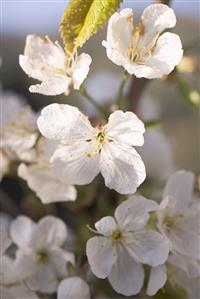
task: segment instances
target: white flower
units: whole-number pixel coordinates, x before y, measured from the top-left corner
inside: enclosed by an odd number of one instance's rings
[[[159,78],[170,73],[180,61],[183,53],[182,46],[179,36],[175,34],[167,32],[160,35],[165,29],[174,27],[176,23],[176,17],[173,10],[164,4],[153,4],[144,9],[139,25],[135,27],[133,25],[133,11],[129,8],[124,9],[120,13],[116,12],[109,20],[107,36],[107,41],[103,41],[103,45],[107,48],[107,57],[116,64],[124,67],[128,73],[133,74],[137,77],[144,77],[150,79]]]
[[[86,282],[82,279],[78,277],[69,277],[71,278],[67,278],[60,283],[58,287],[57,294],[57,299],[90,299],[90,291],[88,286]]]
[[[144,279],[144,272],[142,264],[147,264],[153,266],[157,266],[164,263],[168,256],[169,248],[168,243],[164,237],[156,231],[145,228],[149,218],[149,212],[154,211],[158,208],[157,203],[140,196],[133,196],[118,206],[115,212],[115,218],[108,216],[103,218],[98,222],[95,225],[97,232],[100,236],[92,237],[87,243],[86,253],[93,273],[98,277],[103,279],[107,277],[113,288],[119,293],[127,296],[139,293],[143,285]]]
[[[55,172],[59,178],[68,184],[73,184],[82,185],[90,183],[97,175],[100,171],[104,178],[106,186],[123,194],[134,193],[136,189],[145,179],[145,167],[139,155],[132,146],[141,146],[143,142],[144,125],[133,112],[128,112],[116,111],[110,115],[107,125],[96,127],[92,127],[87,117],[82,114],[76,107],[62,104],[51,104],[43,109],[37,123],[40,131],[45,137],[54,140],[58,140],[60,144],[51,158],[52,165]]]
[[[15,263],[21,277],[23,276],[26,283],[31,290],[38,291],[44,293],[51,293],[55,292],[58,285],[58,280],[67,276],[67,262],[74,263],[74,255],[60,248],[66,239],[67,233],[65,224],[59,219],[52,216],[47,216],[41,219],[38,224],[37,224],[30,219],[24,216],[20,216],[12,222],[10,233],[13,241],[18,247]]]
[[[49,163],[49,159],[55,149],[57,145],[57,142],[40,137],[40,138],[37,144],[36,150],[38,154],[36,162],[32,164],[27,165],[23,163],[19,165],[18,170],[18,175],[22,178],[27,181],[29,187],[34,191],[44,204],[60,201],[72,201],[76,200],[77,195],[75,187],[71,185],[64,184],[59,178],[55,176]]]
[[[0,182],[4,176],[5,175],[8,173],[10,164],[10,160],[2,149],[0,149]]]
[[[188,256],[188,258],[200,259],[200,224],[199,220],[200,214],[200,208],[199,201],[192,201],[192,195],[194,188],[194,176],[191,172],[185,171],[179,171],[172,175],[169,179],[164,190],[163,200],[161,202],[159,210],[157,210],[158,228],[163,235],[168,239],[171,249],[172,253]]]
[[[11,299],[26,299],[24,298],[33,299],[39,299],[35,293],[30,290],[24,285],[23,284],[19,284],[20,280],[19,273],[17,272],[17,268],[15,268],[14,260],[13,260],[5,254],[6,251],[11,244],[11,240],[9,236],[9,232],[10,220],[6,215],[1,214],[0,217],[0,260],[1,264],[0,271],[0,295],[3,296],[2,299],[4,298]]]
[[[199,261],[194,260],[190,260],[186,257],[182,255],[177,255],[171,254],[166,264],[161,265],[156,267],[152,267],[150,274],[150,278],[148,282],[147,289],[147,295],[151,296],[155,295],[159,289],[163,287],[168,279],[172,287],[174,288],[178,287],[185,290],[188,294],[188,298],[195,299],[199,299],[200,289],[200,265]]]
[[[53,43],[48,37],[42,38],[38,36],[32,35],[28,35],[26,41],[24,55],[20,55],[19,60],[20,65],[26,74],[42,82],[41,84],[33,85],[29,88],[30,92],[38,93],[46,95],[58,95],[63,93],[68,94],[70,85],[73,85],[74,89],[79,89],[84,80],[87,76],[91,62],[91,58],[88,54],[82,53],[80,56],[70,57],[70,65],[67,64],[67,59],[65,54],[58,42]]]
[[[38,137],[39,133],[37,129],[36,122],[36,115],[31,109],[22,99],[14,94],[10,93],[4,93],[1,99],[0,103],[2,107],[3,112],[1,116],[2,129],[1,132],[1,150],[6,158],[9,160],[17,160],[30,161],[35,158],[35,153],[34,146]]]

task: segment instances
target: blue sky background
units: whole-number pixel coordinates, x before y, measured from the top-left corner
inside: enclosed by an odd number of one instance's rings
[[[1,0],[1,30],[4,35],[21,35],[23,36],[29,33],[41,34],[48,34],[57,33],[59,21],[66,6],[68,1],[58,0],[47,0],[49,1],[41,0],[37,0],[33,1],[29,0],[24,1],[12,0]],[[197,19],[200,15],[200,1],[198,0],[193,1],[187,0],[176,0],[172,2],[172,6],[176,12],[177,16],[186,16]],[[153,2],[154,1],[134,0],[125,0],[121,7],[133,7],[136,13],[141,13],[144,7]]]

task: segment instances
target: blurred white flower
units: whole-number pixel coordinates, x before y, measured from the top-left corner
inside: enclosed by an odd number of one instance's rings
[[[28,35],[26,41],[25,49],[24,54],[19,56],[19,63],[23,70],[27,74],[31,77],[43,82],[41,84],[33,85],[29,88],[30,92],[38,93],[46,95],[58,95],[63,93],[68,94],[70,86],[73,85],[74,89],[79,89],[81,85],[87,76],[92,59],[88,54],[82,53],[80,56],[70,57],[70,65],[67,64],[67,58],[63,50],[58,42],[52,42],[48,37],[42,38],[38,36],[34,35]]]
[[[173,33],[166,32],[159,36],[165,29],[174,27],[176,23],[176,17],[173,10],[166,5],[162,4],[153,4],[144,9],[139,25],[135,27],[133,25],[133,11],[129,8],[123,9],[120,13],[116,12],[110,19],[108,24],[107,41],[103,41],[103,45],[107,48],[107,57],[116,64],[124,67],[128,73],[137,77],[144,77],[149,79],[160,78],[164,75],[169,74],[180,61],[183,53],[182,46],[179,36]]]
[[[86,249],[87,257],[93,273],[98,277],[103,279],[107,277],[113,288],[119,293],[127,296],[139,293],[143,285],[144,279],[144,272],[142,264],[147,264],[153,266],[157,266],[164,263],[168,257],[169,248],[168,243],[162,235],[155,231],[145,227],[149,218],[149,212],[155,211],[158,207],[157,203],[140,196],[133,196],[126,201],[119,205],[115,211],[115,218],[108,216],[103,218],[94,225],[99,235],[88,240]]]
[[[28,186],[32,189],[41,200],[45,204],[53,202],[64,201],[72,201],[76,200],[77,194],[76,190],[74,186],[65,184],[56,177],[53,172],[50,164],[49,159],[55,150],[57,145],[57,142],[40,137],[36,147],[37,154],[37,158],[36,162],[31,164],[27,164],[27,165],[23,163],[19,165],[18,170],[18,175],[22,178],[27,181]]]
[[[82,279],[78,277],[69,277],[64,280],[59,284],[57,292],[57,299],[90,299],[90,292],[89,287],[86,282]]]
[[[186,291],[188,295],[188,298],[195,299],[199,299],[200,289],[200,265],[199,261],[195,260],[189,259],[185,256],[181,255],[177,255],[171,254],[166,264],[161,265],[156,267],[153,267],[150,272],[150,276],[147,287],[147,295],[151,296],[155,295],[159,289],[161,289],[165,284],[167,279],[171,285],[175,288],[177,287]]]
[[[199,220],[200,214],[200,201],[192,201],[192,195],[194,188],[194,176],[191,172],[187,171],[178,171],[170,177],[166,185],[164,190],[163,199],[157,212],[158,224],[158,228],[163,235],[168,239],[170,246],[172,252],[176,254],[181,254],[189,257],[187,258],[200,259],[200,224]]]
[[[96,177],[99,172],[103,175],[106,186],[120,193],[125,194],[134,193],[139,185],[145,180],[145,167],[139,155],[132,146],[143,146],[143,141],[144,125],[133,112],[128,112],[116,111],[110,115],[107,125],[96,127],[92,127],[87,117],[80,112],[76,107],[62,104],[51,104],[43,109],[37,123],[40,131],[45,137],[54,140],[58,140],[60,144],[51,158],[51,162],[56,175],[67,184],[71,184],[84,185],[89,183]]]
[[[165,187],[163,198],[159,208],[156,212],[158,221],[157,225],[160,231],[165,237],[169,243],[171,254],[166,264],[151,269],[150,278],[147,289],[148,295],[152,296],[161,288],[162,288],[168,279],[173,284],[185,289],[193,299],[198,299],[197,295],[200,290],[199,284],[200,282],[200,212],[199,198],[194,200],[192,195],[194,187],[194,175],[188,171],[179,171],[170,177]]]
[[[151,128],[147,129],[144,135],[144,143],[143,147],[139,148],[138,151],[142,158],[144,162],[146,169],[147,176],[151,178],[159,179],[165,179],[169,177],[173,173],[175,169],[173,157],[173,149],[169,139],[162,128]],[[158,120],[162,118],[161,111],[161,107],[157,100],[148,95],[141,97],[139,104],[138,111],[139,117],[145,121]]]
[[[5,92],[0,100],[0,104],[2,107],[1,122],[2,126],[1,135],[1,143],[0,145],[2,154],[1,156],[2,172],[5,172],[8,166],[9,160],[22,160],[27,162],[32,161],[35,157],[35,153],[34,146],[37,140],[39,133],[37,129],[36,122],[36,115],[31,109],[28,105],[26,105],[22,98],[12,93]]]
[[[15,268],[14,260],[12,260],[9,256],[5,255],[5,253],[8,248],[11,244],[11,240],[9,236],[9,232],[10,220],[6,215],[0,214],[0,260],[1,264],[0,271],[0,295],[3,296],[2,299],[4,298],[11,299],[23,299],[27,298],[30,299],[39,299],[35,293],[28,289],[25,285],[21,284],[20,283],[20,277],[17,271],[17,268]]]
[[[67,230],[65,224],[58,218],[51,216],[47,216],[41,219],[37,224],[30,219],[24,216],[20,216],[12,222],[10,232],[12,240],[18,247],[15,264],[21,277],[23,277],[28,287],[32,290],[44,293],[54,293],[57,288],[59,280],[63,278],[68,274],[67,269],[67,262],[74,264],[74,255],[60,248],[66,239],[67,235]]]
[[[5,175],[8,173],[10,165],[10,160],[2,149],[0,147],[0,182],[4,176]]]

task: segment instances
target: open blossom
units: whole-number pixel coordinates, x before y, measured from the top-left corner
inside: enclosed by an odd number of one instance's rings
[[[153,266],[157,266],[164,263],[168,257],[169,248],[168,243],[164,237],[159,233],[145,227],[149,219],[149,212],[157,210],[158,206],[156,202],[148,200],[141,196],[132,196],[126,201],[119,205],[115,211],[114,217],[108,216],[103,218],[95,224],[98,236],[88,239],[86,252],[92,271],[96,276],[103,279],[107,277],[113,288],[119,293],[127,296],[139,293],[143,285],[144,279],[144,272],[142,264],[147,264]]]
[[[176,17],[173,10],[166,5],[162,4],[153,4],[144,9],[139,25],[135,27],[133,25],[133,13],[132,9],[126,8],[119,13],[117,12],[111,17],[108,24],[107,41],[103,41],[103,45],[107,48],[107,57],[116,64],[124,67],[127,72],[138,77],[144,77],[150,79],[159,78],[170,73],[180,61],[183,53],[181,41],[178,35],[168,32],[161,34],[165,29],[174,27],[176,23]]]
[[[8,249],[12,242],[9,236],[9,229],[10,221],[7,219],[2,215],[0,215],[0,259],[1,263],[0,272],[0,293],[2,297],[3,295],[2,299],[4,298],[13,299],[26,299],[24,298],[33,299],[39,299],[37,295],[34,292],[27,288],[27,286],[21,283],[20,282],[20,277],[14,262],[10,257],[5,254],[6,250]]]
[[[76,277],[71,277],[67,278],[60,283],[58,287],[57,294],[57,299],[91,299],[89,287],[86,282],[82,279],[78,277],[74,276]]]
[[[192,200],[192,195],[194,188],[194,176],[191,172],[185,171],[179,171],[172,175],[169,179],[164,190],[163,199],[157,212],[158,224],[158,228],[163,235],[168,239],[172,252],[176,254],[180,254],[196,259],[200,260],[200,224],[199,220],[200,214],[200,208],[199,201]]]
[[[106,186],[120,193],[125,194],[134,193],[139,185],[145,180],[145,167],[141,158],[133,146],[139,146],[143,145],[144,124],[137,117],[134,113],[130,112],[115,111],[110,116],[107,124],[94,128],[91,125],[87,117],[82,114],[77,108],[69,105],[61,104],[51,104],[43,109],[37,123],[40,131],[46,138],[59,141],[59,145],[52,156],[50,160],[55,173],[64,183],[71,184],[84,185],[89,183],[96,177],[99,172],[103,175]]]
[[[158,221],[157,225],[160,231],[168,241],[171,253],[169,258],[166,264],[151,269],[150,278],[147,290],[148,295],[154,295],[161,287],[162,289],[168,278],[172,285],[177,285],[186,290],[190,297],[189,298],[197,299],[200,291],[199,285],[200,279],[200,221],[200,208],[198,199],[194,200],[192,198],[192,194],[194,187],[194,175],[188,171],[179,171],[171,176],[166,185],[164,192],[163,199],[158,210],[156,212]]]
[[[57,142],[40,137],[36,147],[37,155],[38,153],[37,159],[33,164],[27,164],[21,163],[18,168],[18,175],[22,178],[27,181],[28,186],[34,191],[44,204],[60,201],[74,201],[77,195],[76,190],[74,186],[63,183],[59,178],[55,176],[50,165],[49,160],[50,157],[55,150],[57,145]]]
[[[46,95],[58,95],[63,93],[68,94],[70,86],[73,85],[74,89],[79,89],[84,80],[87,76],[91,62],[91,57],[87,54],[83,53],[74,57],[69,57],[69,65],[67,62],[67,58],[63,50],[58,42],[52,42],[48,37],[42,38],[38,36],[34,35],[28,35],[26,41],[24,55],[20,55],[19,60],[20,65],[26,74],[42,82],[41,84],[33,85],[29,87],[30,92],[38,93]]]
[[[67,230],[65,224],[59,219],[52,216],[47,216],[41,219],[37,224],[30,219],[24,216],[20,216],[12,222],[10,232],[13,241],[18,247],[15,263],[21,277],[23,277],[26,284],[31,290],[38,291],[44,293],[54,293],[57,288],[59,280],[67,276],[67,263],[71,263],[74,264],[74,255],[62,249],[61,246],[65,241],[67,236]]]
[[[36,122],[36,115],[31,109],[21,98],[12,93],[5,92],[1,99],[0,104],[2,105],[3,111],[1,115],[1,123],[2,125],[0,138],[1,138],[0,150],[3,163],[1,166],[5,173],[10,160],[22,160],[27,162],[32,161],[35,157],[35,153],[34,146],[38,137],[39,133],[37,129]]]

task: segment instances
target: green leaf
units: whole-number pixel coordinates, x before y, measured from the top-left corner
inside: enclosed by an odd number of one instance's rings
[[[60,29],[62,39],[66,50],[73,54],[77,49],[78,47],[82,47],[87,40],[94,34],[97,32],[97,31],[108,19],[117,9],[119,5],[122,0],[71,0],[65,11],[61,20]]]
[[[145,124],[145,128],[148,129],[158,129],[162,127],[162,125],[161,121],[157,120],[148,120],[150,121],[146,121]]]

